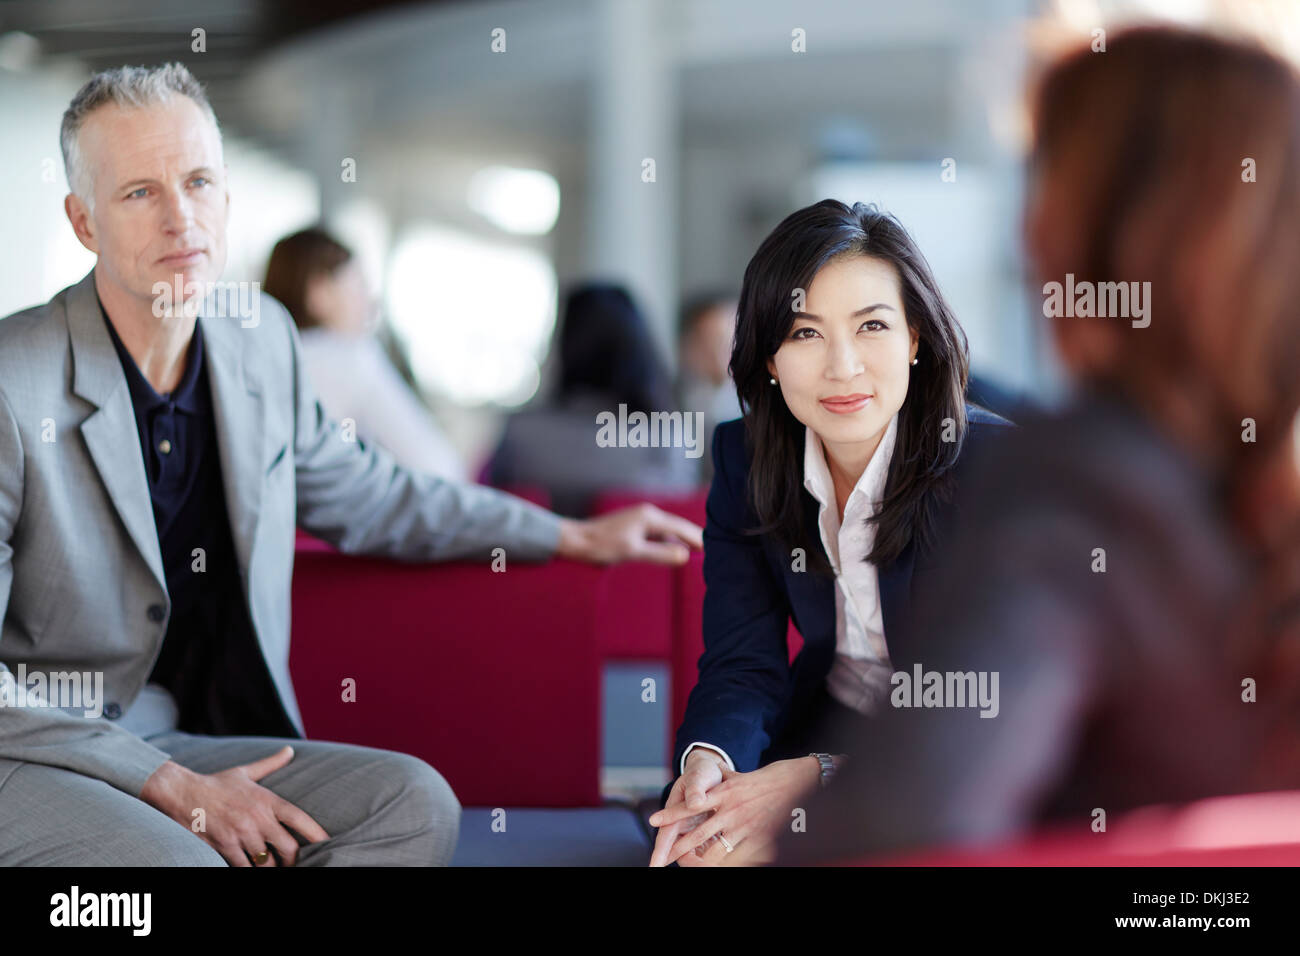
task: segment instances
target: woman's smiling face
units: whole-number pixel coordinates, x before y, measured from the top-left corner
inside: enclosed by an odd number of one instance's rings
[[[768,362],[768,369],[777,380],[785,401],[795,418],[812,429],[828,447],[841,446],[848,452],[868,448],[869,455],[907,396],[911,362],[917,353],[918,339],[907,323],[897,271],[888,261],[862,255],[834,258],[816,274],[786,338]]]

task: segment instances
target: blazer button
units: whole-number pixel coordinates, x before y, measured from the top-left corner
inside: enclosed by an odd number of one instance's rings
[[[122,713],[120,705],[116,702],[110,702],[105,705],[104,714],[108,719],[113,720],[120,718]]]
[[[149,620],[155,623],[161,622],[165,616],[165,609],[162,605],[154,604],[149,606],[147,613]]]

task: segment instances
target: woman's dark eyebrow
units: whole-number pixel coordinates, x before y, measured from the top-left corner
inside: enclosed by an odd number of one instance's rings
[[[853,312],[851,317],[858,317],[882,309],[895,311],[890,305],[883,303],[875,303]],[[803,312],[796,312],[794,317],[807,319],[815,321],[821,321],[821,317],[815,314]]]

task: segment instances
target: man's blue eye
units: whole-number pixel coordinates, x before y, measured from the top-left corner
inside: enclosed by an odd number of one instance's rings
[[[128,198],[134,197],[138,194],[143,193],[147,191],[147,187],[141,187],[128,194]]]
[[[206,184],[210,181],[205,177],[197,177],[191,182],[201,182]]]

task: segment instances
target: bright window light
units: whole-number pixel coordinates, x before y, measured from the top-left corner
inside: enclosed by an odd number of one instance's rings
[[[501,229],[515,234],[544,235],[553,228],[558,216],[560,200],[559,185],[553,177],[543,171],[497,166],[483,168],[472,176],[468,188],[468,200],[470,207]]]
[[[540,363],[555,323],[556,276],[548,258],[537,251],[491,243],[450,229],[423,225],[404,232],[393,251],[387,288],[389,316],[409,346],[412,371],[422,387],[464,405],[492,403],[507,406],[521,405],[534,395],[540,382]]]

